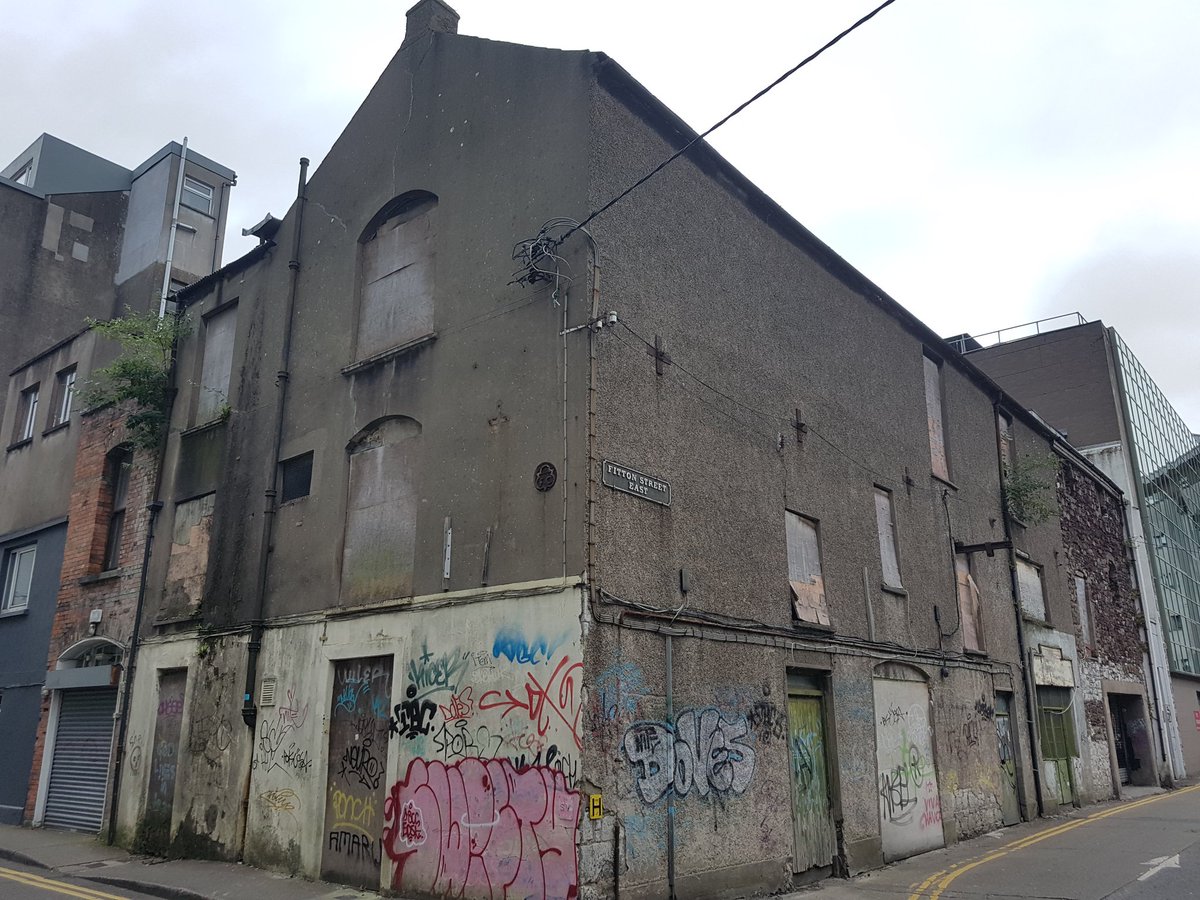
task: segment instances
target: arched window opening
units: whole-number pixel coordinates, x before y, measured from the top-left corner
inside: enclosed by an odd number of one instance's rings
[[[360,361],[402,346],[433,332],[434,256],[437,196],[422,190],[404,194],[385,205],[370,222],[360,238],[361,252],[359,310],[356,349],[356,359]]]

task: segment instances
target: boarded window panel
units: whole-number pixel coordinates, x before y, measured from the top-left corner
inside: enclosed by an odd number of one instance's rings
[[[197,421],[203,423],[217,418],[228,403],[236,323],[236,306],[232,306],[207,319],[205,325],[204,347],[200,391],[197,410]]]
[[[796,615],[801,620],[829,627],[830,621],[821,568],[817,527],[815,522],[791,512],[785,512],[785,521],[789,576]]]
[[[1025,560],[1018,559],[1017,564],[1019,589],[1022,609],[1026,615],[1042,621],[1046,621],[1046,612],[1043,583],[1040,568]]]
[[[875,498],[877,529],[881,556],[883,583],[889,587],[902,588],[891,494],[883,489],[875,488]]]
[[[176,505],[167,574],[164,586],[164,608],[181,615],[194,611],[201,604],[208,563],[215,494],[209,494]]]
[[[415,467],[420,426],[412,419],[397,417],[375,425],[352,443],[349,464],[349,483],[342,581],[343,601],[361,602],[412,596],[417,506]]]
[[[956,554],[955,565],[958,603],[965,649],[979,651],[983,650],[980,593],[970,571],[969,559],[966,554]]]
[[[949,474],[945,442],[943,415],[943,392],[941,368],[936,361],[926,356],[923,361],[929,440],[930,444],[932,473],[940,478],[948,480]]]
[[[367,358],[431,333],[433,329],[433,312],[434,264],[433,243],[436,208],[431,204],[415,214],[410,210],[384,223],[363,248],[363,280],[357,348],[357,359]]]
[[[1085,647],[1090,647],[1093,643],[1090,612],[1087,588],[1087,581],[1084,576],[1076,575],[1074,579],[1075,597],[1080,623],[1081,637]]]

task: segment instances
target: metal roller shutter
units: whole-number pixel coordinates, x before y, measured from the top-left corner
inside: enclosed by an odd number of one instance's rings
[[[43,820],[45,825],[97,832],[102,824],[117,693],[114,688],[66,690],[62,694],[46,804]]]

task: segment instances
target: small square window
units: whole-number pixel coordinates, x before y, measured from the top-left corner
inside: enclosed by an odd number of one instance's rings
[[[281,462],[280,466],[281,476],[281,482],[280,503],[286,503],[306,496],[310,493],[313,461],[313,453],[311,451]]]
[[[32,438],[35,428],[39,397],[39,385],[36,384],[20,392],[13,436],[13,443],[19,443]]]
[[[30,545],[9,551],[5,560],[4,592],[0,607],[0,613],[17,612],[25,610],[28,605],[36,554],[36,545]]]
[[[57,373],[51,403],[50,420],[48,424],[51,428],[69,421],[75,391],[76,375],[76,366],[71,366]]]
[[[213,197],[214,191],[212,186],[185,175],[183,187],[180,197],[181,204],[208,215],[212,214]]]

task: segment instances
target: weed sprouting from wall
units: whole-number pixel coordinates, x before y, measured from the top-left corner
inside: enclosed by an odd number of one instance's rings
[[[1008,510],[1011,516],[1028,526],[1041,524],[1058,513],[1058,507],[1055,497],[1055,483],[1060,460],[1053,452],[1049,454],[1020,457],[1005,466],[1005,488]]]
[[[154,449],[159,446],[167,425],[168,391],[173,350],[178,340],[190,333],[191,321],[184,317],[160,317],[152,312],[139,313],[127,309],[125,316],[105,321],[89,319],[88,324],[97,333],[119,343],[123,349],[120,356],[110,364],[95,371],[81,392],[81,400],[85,407],[93,408],[105,405],[130,403],[133,408],[125,423],[131,444],[142,449]]]

